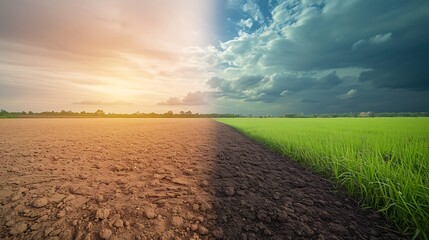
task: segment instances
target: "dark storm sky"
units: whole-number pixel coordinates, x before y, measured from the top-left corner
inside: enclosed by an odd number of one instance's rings
[[[362,0],[296,1],[278,1],[232,0],[226,2],[223,20],[219,24],[221,43],[211,53],[214,74],[208,81],[208,85],[217,90],[215,97],[220,103],[219,108],[227,112],[249,112],[265,114],[280,114],[285,112],[324,113],[328,112],[391,111],[429,111],[429,1],[419,0],[405,1],[401,0],[383,1]]]

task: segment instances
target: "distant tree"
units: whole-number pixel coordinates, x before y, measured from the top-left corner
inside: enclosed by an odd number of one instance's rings
[[[166,113],[162,114],[155,114],[155,117],[161,117],[163,116],[169,118],[173,117],[174,115],[173,111],[169,110],[171,111],[167,111]]]
[[[374,113],[367,111],[369,112],[363,112],[359,113],[359,117],[373,117],[374,115]]]
[[[181,114],[179,115],[184,115],[186,113],[183,111],[178,112]]]
[[[192,112],[191,111],[187,111],[186,113],[185,111],[185,114],[190,115],[192,115]]]
[[[105,112],[103,110],[99,109],[95,112],[95,115],[105,115]]]

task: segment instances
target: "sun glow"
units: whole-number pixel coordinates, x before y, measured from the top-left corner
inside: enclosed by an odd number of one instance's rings
[[[76,106],[72,103],[123,101],[134,103],[122,108],[122,112],[148,111],[163,111],[168,108],[178,108],[184,106],[160,106],[156,104],[172,97],[184,97],[188,92],[204,91],[208,87],[202,82],[208,77],[199,65],[191,61],[192,57],[187,55],[185,48],[206,46],[212,34],[212,12],[213,2],[194,0],[176,2],[172,1],[167,4],[162,1],[119,1],[113,0],[101,1],[93,0],[81,2],[64,1],[54,2],[46,0],[37,1],[23,0],[25,4],[15,6],[15,10],[22,13],[10,17],[17,35],[8,40],[0,41],[0,47],[8,50],[0,58],[0,69],[18,69],[10,73],[16,81],[9,83],[15,88],[22,88],[22,85],[34,87],[44,86],[43,93],[37,94],[29,89],[25,95],[17,96],[8,104],[16,106],[20,101],[26,108],[31,100],[34,110],[50,110],[60,108],[79,110],[87,108],[83,105]],[[28,26],[38,26],[38,31],[30,30]],[[56,102],[49,106],[45,102]],[[98,107],[91,104],[88,108]],[[27,9],[33,9],[27,15]],[[15,41],[15,37],[19,37],[19,41]],[[21,18],[15,17],[25,15]]]

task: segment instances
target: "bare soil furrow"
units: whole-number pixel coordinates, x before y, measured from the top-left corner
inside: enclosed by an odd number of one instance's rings
[[[17,119],[19,120],[0,120],[0,239],[335,239],[397,239],[402,237],[388,226],[381,216],[369,210],[362,210],[357,203],[341,190],[335,190],[333,183],[316,175],[295,163],[270,151],[226,126],[209,119]]]

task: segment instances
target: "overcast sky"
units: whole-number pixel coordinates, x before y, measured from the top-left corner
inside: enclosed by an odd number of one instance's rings
[[[319,113],[375,111],[429,111],[429,1],[425,0],[394,0],[384,1],[362,0],[297,1],[233,0],[211,1],[189,0],[180,1],[166,0],[156,1],[108,0],[65,1],[51,0],[16,0],[0,2],[0,107],[11,111],[80,110],[92,111],[101,108],[108,112],[158,112],[188,110],[203,112],[226,112],[249,114]]]

